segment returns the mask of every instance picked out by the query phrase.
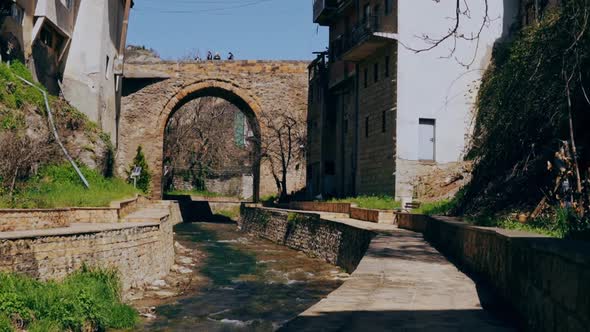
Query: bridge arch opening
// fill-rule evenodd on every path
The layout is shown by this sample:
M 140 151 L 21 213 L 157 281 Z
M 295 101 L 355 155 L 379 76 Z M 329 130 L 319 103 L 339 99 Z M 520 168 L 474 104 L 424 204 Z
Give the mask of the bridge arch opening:
M 163 150 L 161 188 L 163 193 L 174 191 L 197 191 L 235 197 L 248 201 L 258 201 L 260 193 L 261 133 L 258 117 L 260 109 L 256 101 L 233 85 L 216 82 L 203 82 L 195 84 L 184 89 L 172 98 L 161 115 L 161 127 L 164 139 Z

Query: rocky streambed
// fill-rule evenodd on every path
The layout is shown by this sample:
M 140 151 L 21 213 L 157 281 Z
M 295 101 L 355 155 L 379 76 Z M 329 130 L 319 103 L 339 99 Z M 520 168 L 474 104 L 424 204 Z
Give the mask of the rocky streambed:
M 166 279 L 157 281 L 144 291 L 133 295 L 141 300 L 135 300 L 134 305 L 140 309 L 143 319 L 138 331 L 274 331 L 285 322 L 296 316 L 340 286 L 348 275 L 337 267 L 308 257 L 302 253 L 241 233 L 233 223 L 195 223 L 178 225 L 176 229 L 176 263 L 171 274 Z

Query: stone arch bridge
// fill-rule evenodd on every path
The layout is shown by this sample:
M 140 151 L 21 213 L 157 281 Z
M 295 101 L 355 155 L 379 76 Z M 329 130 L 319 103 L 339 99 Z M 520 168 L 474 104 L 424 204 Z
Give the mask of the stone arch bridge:
M 308 62 L 296 61 L 252 61 L 217 61 L 181 63 L 169 62 L 126 64 L 122 91 L 121 110 L 117 120 L 118 130 L 116 162 L 116 170 L 119 175 L 125 175 L 135 155 L 137 147 L 141 145 L 144 151 L 152 173 L 152 193 L 156 198 L 162 195 L 163 162 L 165 129 L 170 116 L 187 102 L 200 97 L 211 96 L 226 99 L 238 107 L 248 118 L 257 137 L 263 140 L 268 130 L 259 120 L 264 115 L 286 113 L 306 122 L 308 95 L 307 70 Z M 268 162 L 263 161 L 254 167 L 254 196 L 276 193 L 276 185 Z M 290 169 L 288 187 L 290 191 L 301 189 L 305 184 L 305 161 L 303 160 Z

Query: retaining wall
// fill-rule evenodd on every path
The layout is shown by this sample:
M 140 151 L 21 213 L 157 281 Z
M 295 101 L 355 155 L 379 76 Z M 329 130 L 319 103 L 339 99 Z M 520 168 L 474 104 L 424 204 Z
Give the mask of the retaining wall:
M 398 227 L 424 233 L 424 237 L 443 253 L 455 259 L 458 263 L 487 281 L 509 303 L 521 319 L 524 326 L 530 331 L 588 331 L 590 326 L 590 288 L 586 285 L 590 280 L 590 245 L 586 243 L 549 238 L 533 234 L 492 228 L 477 227 L 449 218 L 401 214 L 398 218 Z
M 122 223 L 114 225 L 88 225 L 95 228 L 82 228 L 78 230 L 74 227 L 63 233 L 55 235 L 53 230 L 43 230 L 19 232 L 17 237 L 0 236 L 0 271 L 20 273 L 42 280 L 60 279 L 81 268 L 84 264 L 91 267 L 115 268 L 119 271 L 124 293 L 129 289 L 143 286 L 163 277 L 168 273 L 174 262 L 173 225 L 181 221 L 178 207 L 175 203 L 170 205 L 170 216 L 161 223 Z
M 44 209 L 0 209 L 0 232 L 66 227 L 72 223 L 115 223 L 124 217 L 137 209 L 148 201 L 145 197 L 140 196 L 135 198 L 121 201 L 113 202 L 110 207 L 72 208 Z
M 347 203 L 338 203 L 316 202 L 289 202 L 289 209 L 301 210 L 312 211 L 317 211 L 333 213 L 340 213 L 349 214 L 350 212 L 351 204 Z
M 241 230 L 305 253 L 310 256 L 322 259 L 327 262 L 341 267 L 350 272 L 354 271 L 367 249 L 375 233 L 332 221 L 322 220 L 317 214 L 309 213 L 296 213 L 258 207 L 250 207 L 243 205 L 240 219 L 238 223 Z

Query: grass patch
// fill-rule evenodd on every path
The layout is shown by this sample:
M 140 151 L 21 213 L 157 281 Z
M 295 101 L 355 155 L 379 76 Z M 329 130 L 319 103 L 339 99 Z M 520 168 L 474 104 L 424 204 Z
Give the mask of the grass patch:
M 20 325 L 31 331 L 103 331 L 108 328 L 127 329 L 134 327 L 138 321 L 138 314 L 134 309 L 121 303 L 120 294 L 120 284 L 116 272 L 104 270 L 90 270 L 84 267 L 82 270 L 71 275 L 60 282 L 40 282 L 27 277 L 12 274 L 0 273 L 0 332 L 13 331 L 15 325 Z
M 530 219 L 524 223 L 522 223 L 509 216 L 502 216 L 500 217 L 483 215 L 475 217 L 467 217 L 467 221 L 477 226 L 496 227 L 505 229 L 522 231 L 545 235 L 557 238 L 566 238 L 572 232 L 574 232 L 578 229 L 572 228 L 572 218 L 576 218 L 574 212 L 568 209 L 558 208 L 551 215 L 543 216 L 534 219 Z
M 425 202 L 421 203 L 420 207 L 411 211 L 411 212 L 416 214 L 433 215 L 446 215 L 452 210 L 456 203 L 454 200 L 440 200 L 442 201 L 430 202 Z
M 387 210 L 391 210 L 396 209 L 401 207 L 401 202 L 397 201 L 391 196 L 357 196 L 359 197 L 354 197 L 339 199 L 333 199 L 328 202 L 335 203 L 349 203 L 356 204 L 360 208 L 370 209 Z
M 219 211 L 215 214 L 226 217 L 230 219 L 235 220 L 239 219 L 240 215 L 240 208 L 241 207 L 237 206 L 236 207 L 225 209 Z
M 50 208 L 73 207 L 107 207 L 113 201 L 134 197 L 138 191 L 121 179 L 104 177 L 97 172 L 85 167 L 80 168 L 90 184 L 90 189 L 85 188 L 74 169 L 68 164 L 63 165 L 51 165 L 42 168 L 39 173 L 20 186 L 11 198 L 6 194 L 0 196 L 0 207 L 5 208 Z

